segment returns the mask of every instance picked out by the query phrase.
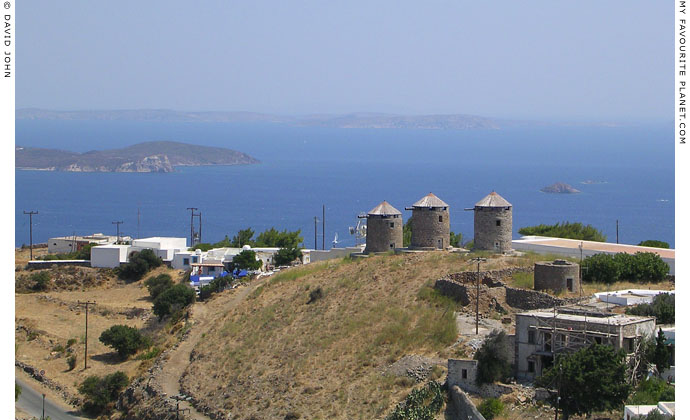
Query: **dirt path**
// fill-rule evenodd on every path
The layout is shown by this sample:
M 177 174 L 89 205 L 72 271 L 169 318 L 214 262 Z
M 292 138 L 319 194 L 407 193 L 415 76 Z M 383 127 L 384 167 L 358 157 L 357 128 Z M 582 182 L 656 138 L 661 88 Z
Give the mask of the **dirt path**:
M 193 306 L 191 316 L 192 327 L 187 339 L 181 342 L 178 347 L 170 352 L 170 357 L 165 363 L 159 377 L 161 387 L 169 398 L 180 394 L 180 379 L 189 364 L 191 352 L 198 342 L 203 332 L 207 330 L 215 318 L 212 314 L 225 313 L 243 300 L 254 290 L 265 282 L 267 278 L 263 279 L 253 282 L 249 285 L 234 290 L 230 296 L 225 292 L 204 303 L 198 303 Z M 187 401 L 180 401 L 179 408 L 190 410 L 185 412 L 185 418 L 196 420 L 210 420 L 210 418 L 199 412 Z

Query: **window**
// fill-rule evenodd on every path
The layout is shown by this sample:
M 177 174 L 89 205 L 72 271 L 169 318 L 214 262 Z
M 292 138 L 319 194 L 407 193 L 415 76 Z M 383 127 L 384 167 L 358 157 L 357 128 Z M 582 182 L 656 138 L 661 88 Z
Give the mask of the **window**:
M 217 267 L 209 267 L 208 270 L 210 272 L 215 272 L 216 268 Z
M 568 291 L 572 292 L 573 290 L 573 278 L 567 278 L 566 281 L 566 286 Z
M 528 372 L 530 373 L 534 373 L 535 371 L 535 363 L 532 361 L 528 361 Z
M 545 333 L 544 336 L 544 351 L 546 351 L 550 352 L 552 348 L 551 341 L 551 334 L 549 333 Z
M 462 369 L 462 379 L 467 379 L 467 369 Z
M 189 265 L 189 258 L 183 258 L 183 265 Z
M 528 343 L 531 344 L 535 344 L 535 331 L 530 331 L 532 330 L 528 331 Z
M 390 222 L 390 228 L 394 228 L 395 226 L 394 222 Z
M 390 243 L 390 249 L 394 249 L 395 245 L 395 243 Z
M 439 222 L 443 222 L 443 216 L 441 215 L 439 215 Z
M 602 344 L 602 338 L 600 337 L 595 337 L 595 342 L 598 344 Z
M 499 227 L 501 226 L 501 222 L 500 220 L 496 220 L 496 226 Z
M 192 262 L 194 263 L 198 263 L 198 258 L 197 256 L 193 256 L 192 258 Z

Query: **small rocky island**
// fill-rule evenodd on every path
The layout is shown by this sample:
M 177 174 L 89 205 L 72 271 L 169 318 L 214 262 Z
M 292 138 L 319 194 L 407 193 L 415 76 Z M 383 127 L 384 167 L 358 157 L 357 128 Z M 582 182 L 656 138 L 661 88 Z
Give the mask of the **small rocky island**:
M 564 194 L 569 194 L 580 193 L 580 191 L 574 188 L 570 185 L 562 182 L 558 182 L 543 188 L 540 191 L 547 193 Z
M 81 153 L 60 150 L 15 146 L 15 165 L 16 169 L 80 172 L 172 172 L 176 166 L 236 165 L 253 164 L 259 163 L 258 160 L 244 153 L 229 149 L 196 145 L 169 141 L 155 141 L 136 144 L 125 148 Z

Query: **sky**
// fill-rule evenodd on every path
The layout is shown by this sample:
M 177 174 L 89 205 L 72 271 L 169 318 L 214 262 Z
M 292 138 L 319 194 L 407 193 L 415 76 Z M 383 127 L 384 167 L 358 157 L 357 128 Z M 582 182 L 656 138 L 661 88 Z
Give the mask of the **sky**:
M 248 111 L 284 114 L 375 112 L 407 114 L 441 114 L 460 113 L 502 118 L 580 121 L 671 121 L 673 104 L 673 3 L 669 1 L 587 1 L 583 2 L 447 1 L 209 1 L 199 2 L 122 0 L 117 2 L 37 0 L 17 3 L 17 53 L 16 108 L 31 107 L 62 110 L 158 108 L 193 111 Z

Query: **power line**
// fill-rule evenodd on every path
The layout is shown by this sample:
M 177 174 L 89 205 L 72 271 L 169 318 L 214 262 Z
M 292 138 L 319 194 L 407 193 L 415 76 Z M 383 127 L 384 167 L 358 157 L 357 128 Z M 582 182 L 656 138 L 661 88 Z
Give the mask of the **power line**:
M 23 213 L 29 215 L 30 219 L 30 260 L 33 260 L 33 242 L 32 235 L 32 217 L 34 214 L 38 214 L 38 211 L 32 211 L 26 212 L 28 211 L 23 211 Z

